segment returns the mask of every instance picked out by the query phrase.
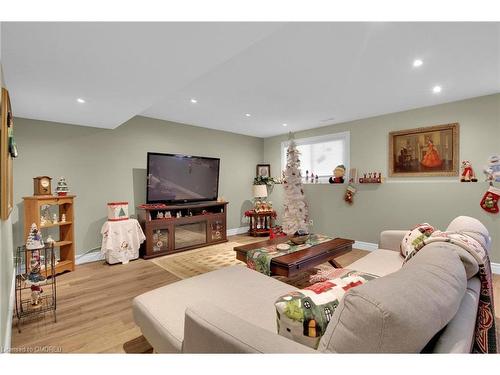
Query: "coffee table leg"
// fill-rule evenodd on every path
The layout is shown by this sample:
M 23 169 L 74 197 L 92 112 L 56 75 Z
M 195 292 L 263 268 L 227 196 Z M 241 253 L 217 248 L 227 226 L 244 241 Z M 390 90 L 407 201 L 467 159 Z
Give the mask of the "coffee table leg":
M 328 261 L 334 268 L 342 268 L 342 267 L 338 262 L 333 259 L 332 259 Z

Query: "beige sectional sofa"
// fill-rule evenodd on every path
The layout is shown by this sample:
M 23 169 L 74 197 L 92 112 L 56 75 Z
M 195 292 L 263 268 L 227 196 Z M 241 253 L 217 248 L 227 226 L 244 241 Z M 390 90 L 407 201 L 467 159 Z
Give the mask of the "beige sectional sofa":
M 479 268 L 472 258 L 453 244 L 435 243 L 427 245 L 402 268 L 403 259 L 399 253 L 399 245 L 406 231 L 386 231 L 381 233 L 379 248 L 352 264 L 348 268 L 382 276 L 363 285 L 349 290 L 335 311 L 317 351 L 276 334 L 276 314 L 274 304 L 278 297 L 296 288 L 247 268 L 243 265 L 229 267 L 180 281 L 146 293 L 135 298 L 133 304 L 134 317 L 143 334 L 157 352 L 166 353 L 348 353 L 416 353 L 421 352 L 468 353 L 471 349 L 479 297 L 479 281 L 476 275 Z M 485 227 L 475 219 L 460 216 L 449 225 L 450 230 L 468 227 L 481 232 L 486 248 L 490 246 L 489 236 Z

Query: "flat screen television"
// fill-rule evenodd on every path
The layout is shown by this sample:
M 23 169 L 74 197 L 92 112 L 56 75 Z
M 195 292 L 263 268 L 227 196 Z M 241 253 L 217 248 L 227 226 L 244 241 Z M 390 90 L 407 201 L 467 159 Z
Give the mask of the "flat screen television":
M 147 203 L 183 203 L 201 201 L 209 201 L 216 200 L 218 196 L 218 188 L 220 159 L 216 158 L 147 152 Z

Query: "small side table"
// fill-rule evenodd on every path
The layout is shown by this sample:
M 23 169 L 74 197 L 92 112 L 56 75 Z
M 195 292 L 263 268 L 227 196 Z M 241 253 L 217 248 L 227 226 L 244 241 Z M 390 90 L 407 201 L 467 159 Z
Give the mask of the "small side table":
M 109 221 L 105 222 L 101 230 L 102 237 L 101 253 L 105 254 L 107 263 L 112 264 L 119 263 L 126 264 L 131 260 L 139 258 L 139 250 L 141 243 L 145 241 L 146 238 L 139 223 L 136 219 L 127 219 L 129 220 L 115 221 Z
M 245 213 L 246 216 L 250 218 L 249 229 L 249 234 L 254 237 L 261 236 L 269 236 L 273 226 L 273 222 L 277 215 L 275 210 L 269 211 L 257 212 L 254 210 L 250 210 Z

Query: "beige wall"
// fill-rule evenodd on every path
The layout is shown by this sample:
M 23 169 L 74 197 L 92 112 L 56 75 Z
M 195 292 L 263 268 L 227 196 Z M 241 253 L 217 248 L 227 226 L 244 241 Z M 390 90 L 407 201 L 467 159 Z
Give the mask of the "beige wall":
M 208 156 L 221 158 L 219 194 L 229 201 L 228 228 L 237 228 L 245 225 L 241 218 L 250 203 L 246 200 L 251 196 L 251 187 L 255 172 L 255 165 L 260 162 L 263 151 L 263 139 L 141 117 L 136 117 L 113 130 L 102 129 L 16 118 L 16 139 L 20 155 L 15 162 L 15 201 L 16 209 L 13 216 L 15 245 L 22 243 L 22 197 L 33 194 L 32 178 L 41 175 L 53 176 L 53 190 L 58 176 L 65 176 L 72 193 L 77 195 L 75 206 L 76 223 L 75 228 L 77 255 L 100 246 L 100 229 L 106 218 L 106 202 L 128 200 L 130 212 L 134 214 L 134 206 L 145 202 L 146 172 L 146 155 L 148 151 Z
M 313 231 L 351 238 L 360 241 L 376 243 L 379 232 L 385 229 L 408 228 L 420 222 L 426 221 L 444 229 L 450 220 L 459 215 L 468 215 L 478 218 L 487 226 L 494 240 L 494 247 L 491 257 L 493 262 L 500 262 L 500 215 L 489 214 L 480 208 L 479 203 L 488 186 L 485 182 L 467 184 L 458 182 L 458 178 L 431 177 L 427 178 L 390 178 L 382 185 L 357 185 L 358 191 L 354 198 L 354 203 L 351 207 L 343 201 L 345 186 L 324 184 L 316 185 L 306 185 L 305 192 L 310 208 L 310 216 L 314 220 Z M 295 138 L 309 137 L 345 131 L 350 131 L 351 147 L 350 151 L 351 167 L 356 167 L 360 171 L 380 171 L 387 177 L 388 161 L 388 131 L 456 122 L 460 122 L 460 159 L 470 159 L 478 174 L 480 181 L 484 180 L 481 170 L 486 163 L 489 155 L 500 152 L 500 94 L 496 94 L 452 103 L 418 109 L 339 124 L 296 133 Z M 284 135 L 265 139 L 264 144 L 264 161 L 271 163 L 274 175 L 281 169 L 280 156 L 280 143 L 288 138 Z M 283 188 L 279 185 L 274 188 L 270 198 L 276 207 L 282 207 Z

